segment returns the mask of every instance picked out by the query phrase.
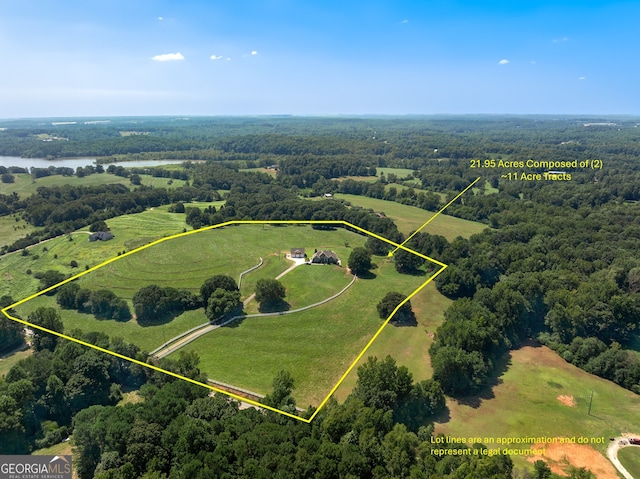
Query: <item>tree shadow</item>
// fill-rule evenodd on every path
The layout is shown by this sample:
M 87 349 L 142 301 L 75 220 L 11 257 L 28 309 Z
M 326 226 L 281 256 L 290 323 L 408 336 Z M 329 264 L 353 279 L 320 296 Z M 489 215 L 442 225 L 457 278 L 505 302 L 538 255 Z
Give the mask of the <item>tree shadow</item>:
M 356 276 L 360 279 L 362 279 L 369 280 L 374 279 L 378 276 L 376 274 L 370 271 L 367 271 Z
M 287 311 L 291 309 L 291 305 L 287 302 L 283 300 L 276 300 L 278 301 L 273 301 L 266 303 L 261 303 L 258 309 L 260 313 L 268 313 L 283 312 Z
M 170 311 L 172 312 L 167 312 L 161 315 L 157 316 L 150 320 L 143 320 L 136 318 L 138 325 L 142 327 L 146 327 L 157 326 L 167 324 L 174 320 L 174 319 L 185 311 Z
M 390 322 L 394 327 L 418 327 L 418 322 L 416 317 L 413 312 L 409 315 L 405 314 L 401 314 L 399 310 L 391 319 Z
M 508 369 L 512 362 L 512 356 L 510 352 L 506 352 L 495 361 L 495 366 L 483 386 L 478 390 L 476 394 L 462 397 L 455 398 L 459 404 L 462 404 L 477 409 L 481 405 L 484 400 L 489 400 L 495 398 L 493 388 L 503 383 L 502 376 Z

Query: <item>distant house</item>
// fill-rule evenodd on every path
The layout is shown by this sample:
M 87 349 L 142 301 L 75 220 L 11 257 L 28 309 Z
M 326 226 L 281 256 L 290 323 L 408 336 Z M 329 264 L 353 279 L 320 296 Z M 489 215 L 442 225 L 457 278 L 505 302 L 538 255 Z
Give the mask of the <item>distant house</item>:
M 292 248 L 290 252 L 290 257 L 293 258 L 305 258 L 305 249 L 303 248 Z
M 326 198 L 331 198 L 334 196 L 330 193 L 325 193 L 323 196 Z
M 311 263 L 322 264 L 340 264 L 340 260 L 335 252 L 326 250 L 321 250 L 315 252 L 311 259 Z
M 89 237 L 89 241 L 92 242 L 100 240 L 101 241 L 106 241 L 110 240 L 114 238 L 114 235 L 109 232 L 99 231 L 101 232 L 96 232 L 91 234 Z

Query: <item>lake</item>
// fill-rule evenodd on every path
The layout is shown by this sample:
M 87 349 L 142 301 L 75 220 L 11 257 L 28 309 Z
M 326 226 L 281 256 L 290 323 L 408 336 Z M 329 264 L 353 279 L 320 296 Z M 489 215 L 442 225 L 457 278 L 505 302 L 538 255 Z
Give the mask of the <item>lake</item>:
M 42 158 L 26 158 L 7 156 L 0 156 L 0 165 L 5 167 L 14 166 L 25 168 L 37 167 L 38 168 L 47 168 L 51 166 L 60 167 L 69 167 L 74 169 L 88 165 L 95 165 L 96 157 L 71 158 L 51 160 L 47 160 Z M 109 164 L 121 165 L 125 167 L 147 167 L 172 164 L 179 164 L 183 162 L 182 160 L 150 160 L 144 161 L 137 161 L 115 162 Z M 105 163 L 105 170 L 107 166 Z

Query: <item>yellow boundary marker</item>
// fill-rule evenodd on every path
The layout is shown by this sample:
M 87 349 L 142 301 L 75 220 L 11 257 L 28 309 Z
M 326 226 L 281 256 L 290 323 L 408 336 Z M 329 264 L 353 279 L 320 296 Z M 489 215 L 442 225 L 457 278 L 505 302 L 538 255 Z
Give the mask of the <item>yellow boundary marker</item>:
M 448 207 L 467 191 L 481 179 L 480 176 L 469 185 L 456 196 L 451 200 L 436 213 L 428 220 L 408 237 L 402 244 L 403 245 L 412 239 L 412 238 L 432 221 Z M 389 253 L 388 256 L 392 256 L 399 249 L 397 248 Z
M 43 290 L 2 309 L 1 312 L 8 318 L 31 328 L 37 329 L 131 362 L 149 368 L 226 395 L 243 402 L 268 410 L 308 423 L 312 421 L 376 339 L 398 310 L 443 271 L 448 265 L 436 260 L 397 243 L 343 220 L 235 220 L 165 237 L 134 249 L 119 256 L 110 259 L 102 263 Z M 36 325 L 10 315 L 9 310 L 17 306 L 57 288 L 116 261 L 145 249 L 169 240 L 223 227 L 237 224 L 307 224 L 342 225 L 390 244 L 398 249 L 402 249 L 440 266 L 439 270 L 430 277 L 397 306 L 376 332 L 310 417 L 306 418 L 261 403 L 229 392 L 161 368 L 153 364 L 146 363 L 52 330 Z M 460 196 L 459 194 L 452 202 Z

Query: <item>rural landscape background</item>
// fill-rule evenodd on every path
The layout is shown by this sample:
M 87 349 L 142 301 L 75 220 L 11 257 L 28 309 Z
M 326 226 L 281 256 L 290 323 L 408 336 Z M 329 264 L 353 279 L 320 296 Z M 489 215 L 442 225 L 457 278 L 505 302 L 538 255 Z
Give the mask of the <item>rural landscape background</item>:
M 17 455 L 72 456 L 73 476 L 81 479 L 268 478 L 640 478 L 640 111 L 636 27 L 640 4 L 610 0 L 576 1 L 306 2 L 291 0 L 90 2 L 32 0 L 2 4 L 0 23 L 0 263 L 0 470 Z

